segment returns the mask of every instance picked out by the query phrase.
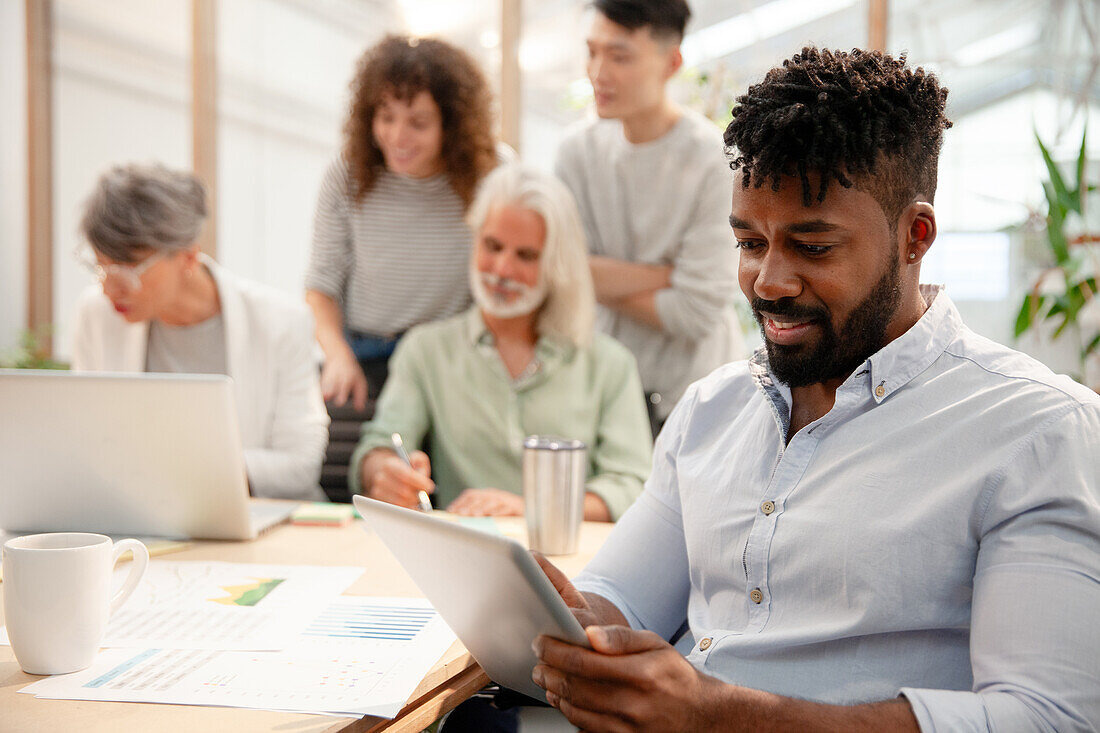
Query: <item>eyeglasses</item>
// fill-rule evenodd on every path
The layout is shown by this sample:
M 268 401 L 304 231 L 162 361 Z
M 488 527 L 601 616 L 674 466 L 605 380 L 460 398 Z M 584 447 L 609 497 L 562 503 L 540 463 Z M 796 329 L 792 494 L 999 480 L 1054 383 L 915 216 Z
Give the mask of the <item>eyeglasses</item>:
M 153 254 L 141 262 L 133 265 L 117 264 L 103 265 L 86 255 L 77 255 L 78 262 L 87 270 L 102 284 L 110 277 L 114 277 L 120 286 L 129 291 L 139 291 L 142 285 L 141 277 L 152 265 L 168 256 L 167 252 L 162 251 Z

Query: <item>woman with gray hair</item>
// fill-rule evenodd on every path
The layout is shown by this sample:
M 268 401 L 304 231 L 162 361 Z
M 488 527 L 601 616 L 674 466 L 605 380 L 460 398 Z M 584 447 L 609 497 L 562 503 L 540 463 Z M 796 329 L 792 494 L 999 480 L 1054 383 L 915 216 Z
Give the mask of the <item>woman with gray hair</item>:
M 433 495 L 433 504 L 459 514 L 482 515 L 522 514 L 521 479 L 522 438 L 533 433 L 581 439 L 589 448 L 584 518 L 609 522 L 618 518 L 640 493 L 650 465 L 652 444 L 639 376 L 632 354 L 607 335 L 593 333 L 594 298 L 581 223 L 570 192 L 556 178 L 514 164 L 501 167 L 485 178 L 467 215 L 475 235 L 469 275 L 476 305 L 462 315 L 411 329 L 397 347 L 373 420 L 365 425 L 350 467 L 351 491 L 399 505 L 415 507 L 420 490 Z M 430 434 L 430 454 L 414 450 L 407 465 L 390 449 L 392 433 L 399 433 L 407 444 L 418 445 Z
M 113 168 L 101 176 L 85 206 L 80 228 L 91 247 L 84 262 L 100 282 L 81 295 L 74 324 L 73 369 L 79 371 L 210 373 L 232 376 L 250 490 L 257 496 L 304 499 L 324 499 L 318 483 L 326 445 L 328 417 L 321 399 L 311 317 L 305 305 L 271 288 L 233 276 L 199 251 L 197 238 L 206 214 L 205 191 L 195 176 L 160 166 L 127 165 Z

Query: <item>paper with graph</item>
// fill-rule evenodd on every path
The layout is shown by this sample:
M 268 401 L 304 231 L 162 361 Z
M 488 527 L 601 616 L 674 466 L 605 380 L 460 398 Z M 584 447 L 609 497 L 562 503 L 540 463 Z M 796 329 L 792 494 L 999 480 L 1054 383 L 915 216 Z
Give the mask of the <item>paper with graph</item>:
M 102 652 L 93 666 L 81 672 L 44 679 L 20 690 L 45 698 L 122 701 L 225 706 L 333 714 L 395 716 L 423 677 L 455 640 L 454 635 L 425 600 L 343 596 L 329 602 L 290 642 L 285 650 L 272 652 L 215 651 L 195 649 L 113 649 Z
M 155 647 L 181 649 L 241 650 L 276 650 L 284 648 L 329 601 L 338 596 L 362 574 L 362 568 L 206 562 L 152 562 L 132 597 L 111 619 L 103 644 L 107 647 Z

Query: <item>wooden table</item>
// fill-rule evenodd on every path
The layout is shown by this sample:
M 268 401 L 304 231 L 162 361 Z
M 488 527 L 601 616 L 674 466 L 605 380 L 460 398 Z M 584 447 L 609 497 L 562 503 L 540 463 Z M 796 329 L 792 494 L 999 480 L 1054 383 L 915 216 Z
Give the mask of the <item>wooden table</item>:
M 213 732 L 224 731 L 277 731 L 281 733 L 362 733 L 366 731 L 419 731 L 488 683 L 488 678 L 457 641 L 428 673 L 394 720 L 372 717 L 356 719 L 231 708 L 89 701 L 43 700 L 17 692 L 21 687 L 42 678 L 22 673 L 9 647 L 0 645 L 0 729 L 6 733 L 73 731 L 92 733 L 99 731 Z M 151 561 L 188 560 L 323 565 L 364 565 L 363 575 L 346 591 L 350 595 L 421 597 L 419 591 L 378 538 L 358 521 L 342 528 L 281 525 L 251 542 L 196 541 L 186 549 Z M 570 576 L 576 575 L 604 541 L 612 525 L 586 522 L 582 527 L 580 552 L 551 559 Z M 501 518 L 495 521 L 502 533 L 525 543 L 526 535 L 522 518 Z

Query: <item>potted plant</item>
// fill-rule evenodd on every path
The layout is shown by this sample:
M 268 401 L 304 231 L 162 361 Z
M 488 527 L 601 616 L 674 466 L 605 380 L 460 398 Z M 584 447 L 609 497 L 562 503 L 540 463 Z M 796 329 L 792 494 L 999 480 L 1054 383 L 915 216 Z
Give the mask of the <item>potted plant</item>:
M 5 368 L 28 369 L 57 369 L 62 370 L 70 368 L 67 364 L 53 359 L 43 345 L 41 336 L 34 330 L 28 329 L 23 331 L 20 337 L 19 344 L 13 351 L 0 357 L 0 367 Z
M 1100 232 L 1089 229 L 1087 214 L 1091 205 L 1099 204 L 1096 185 L 1089 185 L 1086 180 L 1087 159 L 1086 134 L 1082 135 L 1081 143 L 1071 180 L 1067 180 L 1037 133 L 1036 138 L 1049 177 L 1043 183 L 1047 211 L 1044 226 L 1047 265 L 1034 279 L 1032 286 L 1020 305 L 1015 326 L 1017 338 L 1031 330 L 1040 333 L 1050 333 L 1052 339 L 1058 339 L 1069 333 L 1074 338 L 1079 358 L 1080 373 L 1074 376 L 1100 392 L 1100 300 L 1097 289 L 1097 277 L 1100 272 Z

